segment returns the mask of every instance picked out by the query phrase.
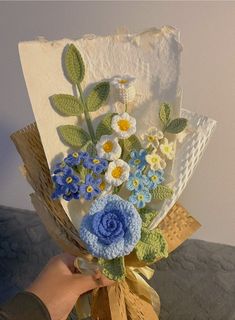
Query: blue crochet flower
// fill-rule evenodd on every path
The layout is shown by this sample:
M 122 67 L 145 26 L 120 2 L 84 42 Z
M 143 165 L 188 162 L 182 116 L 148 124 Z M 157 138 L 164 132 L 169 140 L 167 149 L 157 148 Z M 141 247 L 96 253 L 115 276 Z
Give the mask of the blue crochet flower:
M 136 205 L 136 207 L 140 209 L 140 208 L 144 208 L 146 204 L 150 202 L 152 198 L 152 196 L 148 189 L 144 188 L 141 188 L 136 191 L 129 197 L 129 201 L 135 205 Z
M 80 154 L 78 152 L 74 152 L 70 154 L 64 159 L 64 161 L 67 165 L 71 167 L 76 166 L 80 164 L 81 160 Z
M 58 189 L 59 191 L 57 192 L 61 192 L 64 191 L 64 193 L 70 192 L 74 193 L 78 191 L 79 187 L 78 182 L 79 184 L 79 178 L 76 174 L 75 176 L 73 170 L 69 167 L 66 166 L 61 172 L 57 174 L 52 176 L 53 181 Z
M 147 163 L 145 159 L 146 154 L 147 156 L 147 151 L 143 149 L 139 150 L 141 151 L 132 151 L 130 155 L 131 157 L 131 159 L 129 161 L 129 165 L 132 167 L 134 167 L 139 170 L 143 170 Z
M 107 169 L 108 165 L 108 161 L 104 159 L 100 158 L 96 157 L 98 158 L 89 158 L 85 159 L 83 164 L 85 168 L 92 170 L 95 174 L 99 174 L 103 172 Z
M 69 200 L 76 199 L 76 200 L 80 199 L 80 194 L 79 189 L 78 191 L 74 193 L 70 191 L 67 191 L 69 192 L 63 194 L 63 199 L 65 199 L 67 201 L 71 201 Z
M 88 174 L 85 179 L 85 183 L 80 186 L 80 191 L 81 195 L 86 199 L 84 200 L 91 200 L 96 196 L 101 193 L 100 185 L 102 181 L 102 179 L 95 179 L 92 175 Z
M 164 172 L 163 170 L 159 170 L 155 171 L 149 170 L 147 174 L 148 178 L 147 183 L 147 185 L 150 190 L 154 189 L 165 180 L 164 177 Z
M 67 190 L 66 191 L 66 187 L 58 185 L 57 185 L 54 191 L 51 196 L 51 197 L 53 200 L 57 199 L 61 197 L 65 194 Z
M 64 161 L 67 165 L 71 167 L 76 166 L 77 166 L 83 161 L 90 159 L 90 156 L 88 152 L 85 152 L 82 151 L 78 152 L 74 152 L 68 155 L 64 160 Z
M 127 189 L 131 191 L 136 190 L 143 187 L 148 183 L 148 179 L 147 179 L 146 175 L 145 175 L 139 170 L 138 169 L 135 173 L 131 173 L 128 180 L 126 184 Z
M 84 243 L 85 243 L 88 250 L 93 256 L 110 260 L 119 257 L 127 255 L 132 251 L 137 243 L 140 239 L 142 221 L 135 207 L 129 202 L 124 200 L 116 195 L 106 195 L 94 201 L 88 214 L 83 219 L 80 226 L 80 236 Z
M 69 191 L 66 187 L 57 185 L 56 189 L 54 191 L 51 196 L 52 199 L 54 200 L 62 197 L 64 199 L 67 201 L 69 201 L 73 199 L 80 199 L 80 197 L 79 188 L 78 191 L 73 193 L 74 192 Z
M 63 160 L 62 162 L 56 164 L 55 168 L 54 169 L 53 174 L 55 174 L 62 173 L 67 165 L 66 164 Z
M 79 155 L 81 160 L 83 160 L 84 162 L 84 160 L 89 158 L 90 156 L 88 152 L 86 152 L 80 151 Z

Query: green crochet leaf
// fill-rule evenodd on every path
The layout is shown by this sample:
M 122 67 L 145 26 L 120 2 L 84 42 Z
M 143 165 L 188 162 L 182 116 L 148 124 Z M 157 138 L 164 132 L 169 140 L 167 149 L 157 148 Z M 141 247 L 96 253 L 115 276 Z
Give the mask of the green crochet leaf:
M 176 134 L 181 132 L 186 128 L 187 124 L 187 119 L 183 118 L 177 118 L 173 120 L 167 125 L 166 129 L 165 127 L 165 131 L 166 131 L 170 133 Z
M 96 149 L 94 145 L 90 139 L 81 149 L 83 151 L 84 151 L 88 152 L 91 156 L 95 156 L 96 154 Z
M 81 55 L 77 48 L 72 44 L 70 44 L 67 51 L 65 55 L 65 63 L 66 73 L 69 81 L 73 84 L 79 84 L 83 81 L 85 74 L 85 66 Z
M 141 144 L 137 136 L 135 135 L 133 135 L 128 138 L 129 139 L 124 139 L 124 147 L 126 151 L 130 153 L 131 151 L 135 150 L 137 151 L 141 149 Z
M 107 113 L 103 118 L 97 127 L 96 132 L 96 137 L 98 141 L 102 135 L 108 135 L 112 134 L 113 131 L 111 126 L 112 118 L 116 113 Z
M 153 199 L 163 200 L 171 198 L 173 194 L 173 190 L 170 187 L 162 185 L 158 185 L 156 189 L 152 190 L 151 193 L 153 197 Z
M 124 161 L 128 161 L 130 158 L 130 154 L 133 150 L 137 150 L 137 151 L 141 149 L 141 144 L 137 136 L 136 135 L 132 135 L 127 139 L 121 139 L 120 138 L 119 143 L 123 151 L 122 154 L 122 158 Z
M 141 237 L 140 241 L 137 244 L 135 248 L 136 254 L 138 259 L 147 263 L 153 263 L 159 258 L 167 257 L 168 255 L 168 249 L 167 242 L 159 229 L 149 230 L 146 228 L 142 228 Z
M 77 116 L 81 115 L 83 111 L 83 107 L 80 100 L 77 98 L 71 95 L 67 94 L 56 94 L 51 97 L 51 102 L 53 106 L 54 107 L 55 107 L 57 111 L 63 114 L 63 115 L 70 116 L 76 115 Z
M 90 142 L 90 137 L 88 133 L 80 127 L 72 125 L 65 125 L 58 127 L 59 132 L 63 140 L 69 145 L 75 147 L 81 147 L 85 145 L 89 140 Z
M 142 226 L 144 227 L 148 227 L 152 221 L 159 213 L 159 212 L 147 206 L 139 210 L 139 213 L 141 217 L 142 221 Z
M 121 258 L 116 258 L 111 260 L 107 260 L 100 258 L 98 261 L 99 265 L 100 265 L 103 267 L 102 272 L 105 276 L 112 280 L 120 280 L 124 279 L 125 275 L 125 268 L 124 261 L 124 257 L 119 257 Z
M 159 117 L 161 121 L 164 125 L 165 126 L 167 125 L 170 119 L 170 115 L 171 111 L 170 105 L 166 103 L 162 103 L 160 106 Z
M 110 89 L 110 85 L 109 82 L 100 82 L 92 89 L 87 98 L 87 103 L 88 109 L 90 112 L 97 111 L 104 103 L 107 99 L 109 94 Z

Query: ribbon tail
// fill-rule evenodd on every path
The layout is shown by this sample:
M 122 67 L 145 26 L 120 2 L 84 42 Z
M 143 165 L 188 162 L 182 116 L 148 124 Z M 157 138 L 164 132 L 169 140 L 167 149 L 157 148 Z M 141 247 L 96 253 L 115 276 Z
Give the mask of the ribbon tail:
M 127 273 L 126 280 L 131 290 L 136 293 L 139 297 L 143 299 L 147 302 L 152 305 L 153 308 L 157 315 L 159 315 L 160 311 L 160 300 L 159 296 L 155 290 L 145 281 L 139 273 L 142 273 L 147 279 L 151 278 L 154 272 L 155 271 L 148 267 L 135 268 L 131 267 L 127 267 Z

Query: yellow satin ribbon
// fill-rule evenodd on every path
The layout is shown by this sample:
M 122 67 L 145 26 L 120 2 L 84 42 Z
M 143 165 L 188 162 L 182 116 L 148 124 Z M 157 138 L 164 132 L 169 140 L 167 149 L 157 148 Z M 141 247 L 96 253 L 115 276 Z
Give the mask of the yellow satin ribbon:
M 160 301 L 159 297 L 157 293 L 143 278 L 141 274 L 148 279 L 151 279 L 154 273 L 154 270 L 147 266 L 141 267 L 136 267 L 126 266 L 126 281 L 131 291 L 133 292 L 150 304 L 151 304 L 153 308 L 158 316 L 160 312 Z M 90 294 L 83 294 L 78 300 L 75 307 L 77 312 L 78 318 L 80 320 L 87 318 L 91 316 L 90 301 Z M 86 274 L 94 274 L 95 270 L 99 269 L 99 266 L 95 263 L 91 262 L 79 257 L 75 259 L 74 265 L 81 273 Z
M 152 305 L 153 308 L 157 315 L 159 315 L 160 311 L 160 300 L 159 296 L 155 290 L 146 282 L 140 274 L 141 274 L 147 278 L 148 280 L 151 279 L 154 273 L 154 270 L 147 266 L 141 267 L 135 267 L 127 266 L 126 269 L 126 281 L 131 290 L 141 298 Z

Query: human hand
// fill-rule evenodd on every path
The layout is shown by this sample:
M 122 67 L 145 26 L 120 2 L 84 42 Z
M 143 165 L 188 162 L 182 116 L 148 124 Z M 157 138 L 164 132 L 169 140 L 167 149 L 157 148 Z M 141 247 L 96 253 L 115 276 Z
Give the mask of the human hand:
M 40 298 L 48 309 L 52 320 L 66 320 L 80 295 L 95 288 L 112 285 L 114 282 L 102 275 L 100 271 L 97 271 L 95 275 L 84 275 L 76 272 L 74 265 L 75 257 L 67 254 L 63 254 L 53 257 L 37 278 L 26 291 L 31 292 Z

